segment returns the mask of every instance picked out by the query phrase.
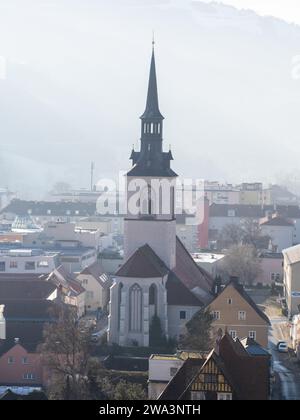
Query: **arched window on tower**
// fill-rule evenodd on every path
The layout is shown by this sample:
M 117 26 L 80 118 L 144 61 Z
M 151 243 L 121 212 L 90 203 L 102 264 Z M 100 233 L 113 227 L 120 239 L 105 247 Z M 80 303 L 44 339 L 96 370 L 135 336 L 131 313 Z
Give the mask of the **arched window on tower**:
M 129 315 L 129 325 L 130 331 L 135 332 L 141 332 L 142 330 L 142 317 L 143 299 L 143 295 L 141 287 L 137 284 L 135 284 L 130 288 L 129 295 L 129 307 L 130 311 Z
M 154 216 L 156 213 L 156 204 L 155 191 L 150 187 L 152 186 L 148 185 L 146 187 L 142 189 L 140 197 L 140 214 L 143 215 L 150 215 Z

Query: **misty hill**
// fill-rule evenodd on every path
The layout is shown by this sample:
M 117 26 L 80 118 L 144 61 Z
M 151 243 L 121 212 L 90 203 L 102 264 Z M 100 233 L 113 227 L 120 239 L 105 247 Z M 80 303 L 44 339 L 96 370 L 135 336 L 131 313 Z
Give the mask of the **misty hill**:
M 6 60 L 6 78 L 0 81 L 0 185 L 20 190 L 30 189 L 30 195 L 34 197 L 48 189 L 58 180 L 65 180 L 79 186 L 89 186 L 89 161 L 95 160 L 97 176 L 114 176 L 119 169 L 127 169 L 130 164 L 128 159 L 131 146 L 138 143 L 140 130 L 138 117 L 144 110 L 150 57 L 152 28 L 156 34 L 157 67 L 161 110 L 165 117 L 165 149 L 171 142 L 175 169 L 181 175 L 226 180 L 232 182 L 246 180 L 280 181 L 294 171 L 297 179 L 300 150 L 298 137 L 300 100 L 300 80 L 292 79 L 292 58 L 300 54 L 300 28 L 271 17 L 261 17 L 250 11 L 239 11 L 232 7 L 186 0 L 31 0 L 3 0 L 0 7 L 0 55 Z

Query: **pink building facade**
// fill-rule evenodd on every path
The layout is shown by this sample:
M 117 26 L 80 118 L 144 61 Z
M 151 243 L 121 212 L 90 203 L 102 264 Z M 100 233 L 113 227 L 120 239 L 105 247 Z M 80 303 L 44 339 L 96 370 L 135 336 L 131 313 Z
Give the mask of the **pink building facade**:
M 264 285 L 271 285 L 276 282 L 283 282 L 283 255 L 280 253 L 266 253 L 261 256 L 260 259 L 261 268 L 261 272 L 257 279 L 256 278 L 256 283 L 261 283 Z
M 28 352 L 21 344 L 17 343 L 7 351 L 2 353 L 0 357 L 0 384 L 3 385 L 34 386 L 42 386 L 44 383 L 44 378 L 40 355 L 37 353 Z

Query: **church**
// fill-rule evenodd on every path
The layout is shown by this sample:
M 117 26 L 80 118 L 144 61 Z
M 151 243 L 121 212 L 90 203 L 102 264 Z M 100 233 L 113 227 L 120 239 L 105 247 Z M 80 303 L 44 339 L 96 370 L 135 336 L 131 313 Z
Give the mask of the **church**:
M 159 109 L 154 45 L 153 43 L 146 107 L 141 117 L 141 137 L 140 150 L 131 152 L 132 167 L 126 175 L 127 195 L 127 212 L 124 222 L 124 263 L 115 274 L 110 291 L 110 307 L 108 331 L 108 342 L 124 346 L 149 346 L 150 327 L 154 316 L 159 318 L 163 332 L 167 338 L 178 339 L 184 331 L 185 325 L 202 306 L 206 306 L 211 299 L 214 279 L 197 265 L 176 235 L 175 194 L 176 174 L 171 167 L 172 155 L 171 151 L 163 152 L 163 124 L 164 118 Z M 138 211 L 132 211 L 130 205 L 135 195 Z M 168 193 L 162 188 L 169 184 Z M 168 206 L 162 205 L 166 197 Z M 153 185 L 158 185 L 159 190 L 153 188 Z M 135 191 L 133 186 L 140 186 Z

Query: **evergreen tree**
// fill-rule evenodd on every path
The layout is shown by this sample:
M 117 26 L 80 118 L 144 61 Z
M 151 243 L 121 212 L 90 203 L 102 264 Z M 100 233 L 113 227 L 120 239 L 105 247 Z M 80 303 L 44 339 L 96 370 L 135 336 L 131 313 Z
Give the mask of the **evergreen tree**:
M 166 346 L 167 342 L 167 341 L 162 329 L 161 322 L 160 318 L 156 315 L 154 315 L 151 321 L 149 333 L 149 343 L 151 347 L 162 347 Z
M 205 351 L 210 350 L 212 347 L 211 324 L 212 324 L 213 318 L 210 312 L 209 308 L 201 308 L 194 316 L 186 325 L 186 333 L 180 340 L 180 347 L 183 349 L 187 349 Z

